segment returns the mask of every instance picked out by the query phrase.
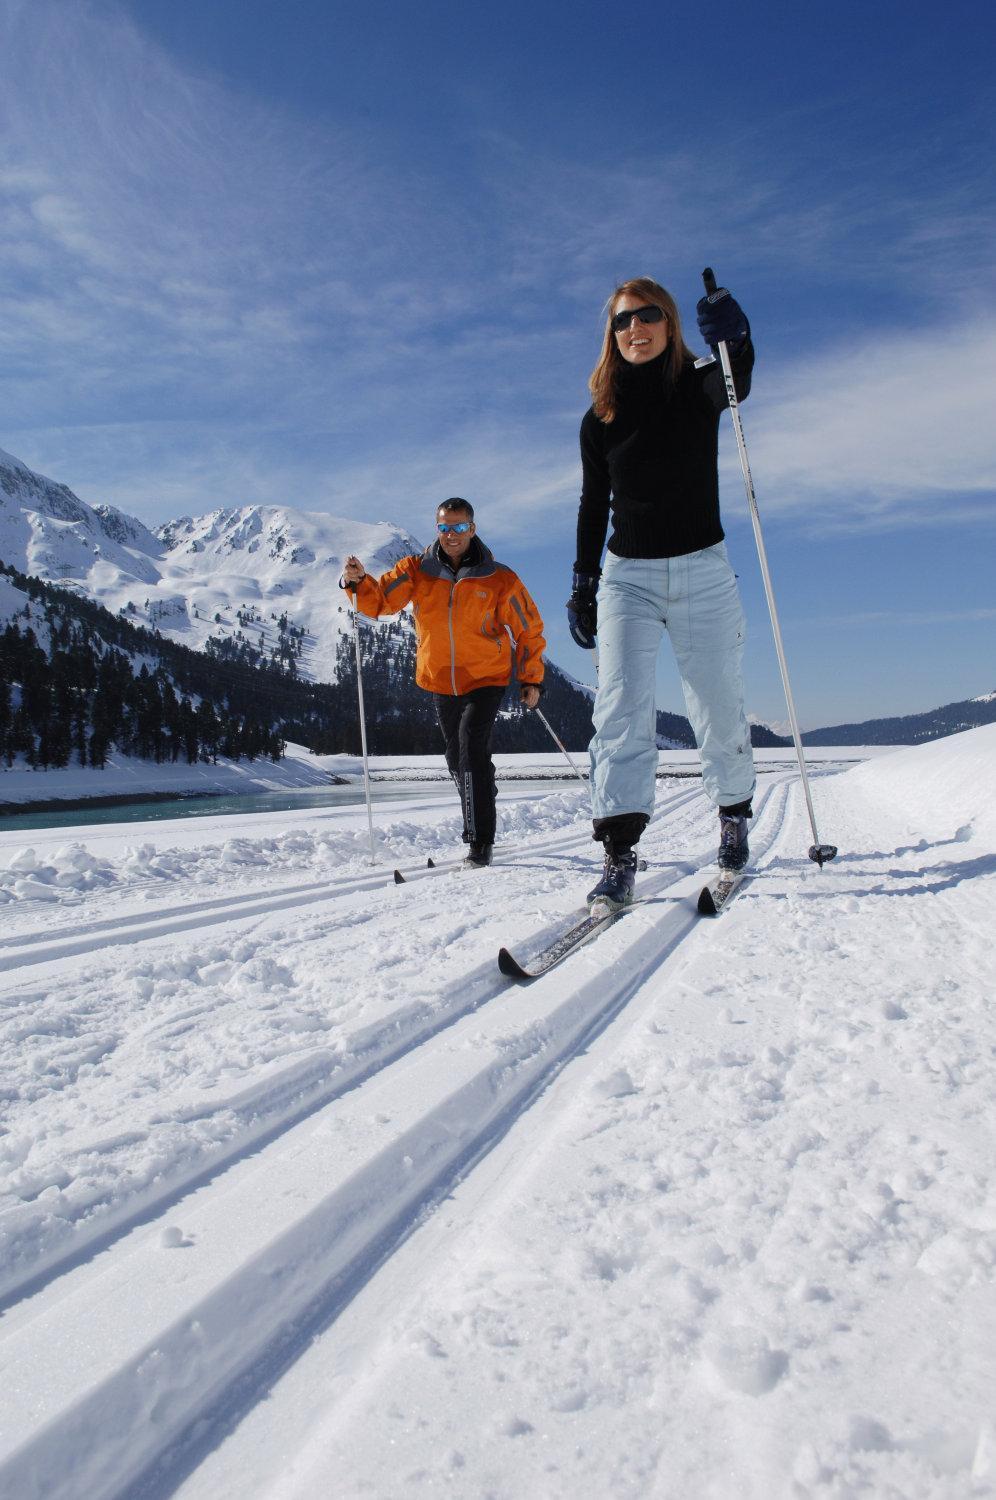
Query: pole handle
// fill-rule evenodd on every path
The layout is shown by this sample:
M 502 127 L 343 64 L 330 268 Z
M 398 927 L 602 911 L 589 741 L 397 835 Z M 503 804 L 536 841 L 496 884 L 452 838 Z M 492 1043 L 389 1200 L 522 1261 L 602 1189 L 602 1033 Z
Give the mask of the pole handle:
M 712 267 L 706 267 L 702 273 L 702 278 L 707 296 L 710 296 L 717 291 L 717 283 Z

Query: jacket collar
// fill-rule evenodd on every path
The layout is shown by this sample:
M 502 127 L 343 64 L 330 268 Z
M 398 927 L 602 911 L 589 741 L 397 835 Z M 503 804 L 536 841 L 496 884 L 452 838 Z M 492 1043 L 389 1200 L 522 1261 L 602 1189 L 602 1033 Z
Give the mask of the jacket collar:
M 442 552 L 438 541 L 431 542 L 422 555 L 421 570 L 428 576 L 456 580 L 472 577 L 487 577 L 494 574 L 496 567 L 493 555 L 476 534 L 455 571 Z

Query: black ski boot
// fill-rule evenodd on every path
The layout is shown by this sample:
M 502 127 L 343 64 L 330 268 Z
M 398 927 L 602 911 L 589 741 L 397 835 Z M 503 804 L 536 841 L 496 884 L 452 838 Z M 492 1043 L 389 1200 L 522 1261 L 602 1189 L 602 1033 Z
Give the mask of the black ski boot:
M 471 843 L 468 852 L 463 861 L 464 866 L 470 868 L 483 868 L 489 866 L 492 862 L 493 845 L 481 843 Z
M 718 865 L 721 870 L 740 871 L 747 863 L 749 856 L 747 817 L 743 815 L 720 812 L 720 844 L 718 854 Z
M 588 904 L 600 903 L 612 907 L 622 907 L 632 903 L 638 859 L 635 849 L 629 846 L 616 846 L 607 840 L 605 846 L 604 867 L 601 879 L 586 897 Z

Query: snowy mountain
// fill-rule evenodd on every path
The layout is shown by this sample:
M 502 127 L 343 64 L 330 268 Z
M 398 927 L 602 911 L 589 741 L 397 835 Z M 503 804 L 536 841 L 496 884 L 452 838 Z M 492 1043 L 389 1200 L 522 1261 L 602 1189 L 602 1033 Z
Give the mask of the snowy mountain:
M 154 532 L 111 506 L 89 507 L 64 486 L 37 474 L 0 449 L 0 558 L 21 572 L 78 592 L 193 649 L 204 650 L 207 641 L 242 636 L 266 657 L 278 654 L 281 617 L 287 629 L 304 632 L 297 668 L 301 676 L 316 681 L 335 681 L 338 640 L 350 622 L 338 584 L 345 556 L 355 551 L 373 570 L 383 571 L 408 552 L 422 550 L 415 537 L 387 523 L 366 523 L 284 507 L 251 506 L 173 520 Z
M 422 544 L 406 531 L 386 522 L 365 522 L 278 506 L 247 506 L 173 520 L 153 531 L 112 506 L 89 507 L 66 487 L 34 472 L 0 449 L 0 560 L 19 572 L 75 592 L 135 624 L 197 651 L 222 647 L 259 661 L 281 661 L 307 682 L 354 685 L 350 612 L 338 584 L 345 557 L 354 552 L 372 572 L 383 572 L 404 555 L 422 550 Z M 426 718 L 426 699 L 413 685 L 413 634 L 408 613 L 379 624 L 362 622 L 369 653 L 380 661 L 379 693 L 371 694 L 368 710 L 372 724 L 393 729 Z M 591 691 L 548 661 L 546 710 L 572 749 L 583 750 L 591 736 Z M 538 721 L 517 718 L 514 726 L 499 722 L 495 743 L 497 749 L 536 749 L 548 742 Z M 658 716 L 659 745 L 663 748 L 690 747 L 694 741 L 686 718 L 661 711 Z M 395 750 L 394 740 L 380 744 L 384 754 Z M 0 600 L 0 624 L 11 615 Z
M 81 585 L 96 597 L 111 579 L 128 578 L 133 586 L 154 584 L 158 576 L 153 560 L 161 545 L 148 529 L 109 506 L 98 511 L 85 504 L 65 486 L 33 472 L 18 460 L 0 449 L 0 557 L 24 573 L 68 586 Z

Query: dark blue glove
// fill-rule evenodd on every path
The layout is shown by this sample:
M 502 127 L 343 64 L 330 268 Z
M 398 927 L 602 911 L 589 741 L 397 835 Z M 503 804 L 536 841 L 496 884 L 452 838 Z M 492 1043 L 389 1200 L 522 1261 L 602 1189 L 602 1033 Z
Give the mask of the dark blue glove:
M 714 349 L 721 342 L 726 342 L 731 354 L 735 354 L 747 339 L 749 332 L 747 320 L 740 306 L 725 288 L 718 288 L 716 292 L 699 300 L 696 311 L 699 330 L 705 343 Z
M 569 627 L 573 639 L 578 646 L 586 650 L 594 650 L 597 627 L 597 616 L 596 593 L 599 575 L 582 573 L 575 568 L 572 583 L 572 593 L 567 603 Z

